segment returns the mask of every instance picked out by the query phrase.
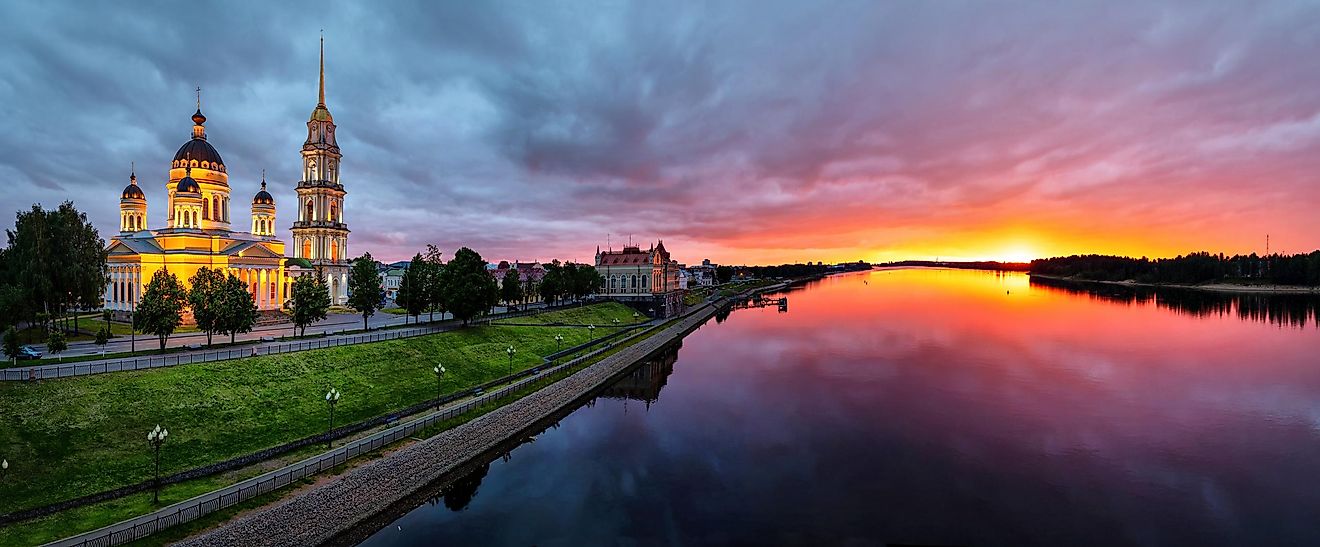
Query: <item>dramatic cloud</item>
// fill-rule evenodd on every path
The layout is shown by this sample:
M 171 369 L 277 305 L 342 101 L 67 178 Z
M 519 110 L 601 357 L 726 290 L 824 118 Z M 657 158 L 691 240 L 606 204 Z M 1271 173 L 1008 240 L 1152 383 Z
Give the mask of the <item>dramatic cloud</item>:
M 1308 61 L 1320 47 L 1320 5 L 1311 2 L 1243 3 L 984 2 L 434 3 L 357 4 L 241 2 L 7 3 L 0 10 L 0 165 L 5 211 L 73 199 L 108 236 L 117 228 L 117 198 L 133 161 L 149 199 L 152 226 L 163 225 L 167 164 L 190 131 L 194 87 L 200 84 L 210 139 L 227 161 L 236 204 L 250 198 L 266 168 L 287 241 L 305 122 L 315 102 L 318 30 L 326 29 L 328 103 L 340 128 L 352 252 L 399 260 L 434 242 L 447 251 L 467 244 L 491 258 L 588 259 L 598 243 L 662 239 L 683 261 L 762 262 L 859 259 L 1004 257 L 1093 251 L 1161 255 L 1204 249 L 1231 252 L 1259 251 L 1268 232 L 1276 250 L 1301 251 L 1320 246 L 1313 210 L 1320 196 L 1320 64 Z

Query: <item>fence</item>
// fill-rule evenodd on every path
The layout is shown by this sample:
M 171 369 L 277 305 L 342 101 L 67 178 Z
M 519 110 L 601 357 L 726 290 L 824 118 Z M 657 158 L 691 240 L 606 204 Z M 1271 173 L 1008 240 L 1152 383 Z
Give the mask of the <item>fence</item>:
M 332 338 L 250 346 L 203 352 L 180 353 L 175 355 L 149 356 L 91 363 L 53 364 L 0 369 L 0 381 L 21 381 L 63 378 L 96 374 L 167 367 L 197 363 L 211 362 L 323 348 L 420 336 L 452 329 L 455 324 L 455 320 L 447 320 L 416 327 L 398 328 L 356 335 L 336 335 Z M 549 308 L 491 315 L 489 320 L 519 317 L 541 312 Z
M 429 428 L 501 400 L 513 398 L 517 393 L 537 383 L 565 375 L 578 365 L 612 348 L 614 344 L 610 343 L 587 354 L 548 368 L 539 367 L 523 372 L 528 376 L 498 390 L 474 398 L 466 402 L 384 430 L 307 459 L 167 507 L 158 511 L 50 544 L 58 546 L 96 547 L 118 545 L 139 539 L 169 527 L 188 522 L 222 509 L 270 492 L 294 482 L 340 465 L 357 456 L 371 452 Z M 635 329 L 629 339 L 652 329 Z

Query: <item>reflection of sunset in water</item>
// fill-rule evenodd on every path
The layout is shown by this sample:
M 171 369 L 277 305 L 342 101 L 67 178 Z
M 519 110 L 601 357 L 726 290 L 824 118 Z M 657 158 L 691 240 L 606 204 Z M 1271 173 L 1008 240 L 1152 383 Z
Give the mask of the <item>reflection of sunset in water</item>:
M 1320 491 L 1310 486 L 1320 467 L 1320 329 L 1277 321 L 1240 319 L 1231 298 L 1173 295 L 1132 298 L 1112 290 L 1095 295 L 1032 284 L 1026 275 L 938 269 L 895 269 L 834 276 L 788 292 L 789 313 L 770 308 L 737 310 L 722 324 L 709 323 L 685 340 L 668 378 L 646 378 L 665 387 L 649 406 L 601 398 L 492 467 L 470 509 L 458 513 L 421 509 L 399 520 L 403 530 L 382 530 L 371 544 L 415 544 L 408 537 L 502 544 L 628 542 L 841 543 L 849 541 L 984 545 L 1051 545 L 1316 544 L 1320 539 L 1312 511 L 1320 505 Z M 1309 307 L 1270 301 L 1271 315 Z

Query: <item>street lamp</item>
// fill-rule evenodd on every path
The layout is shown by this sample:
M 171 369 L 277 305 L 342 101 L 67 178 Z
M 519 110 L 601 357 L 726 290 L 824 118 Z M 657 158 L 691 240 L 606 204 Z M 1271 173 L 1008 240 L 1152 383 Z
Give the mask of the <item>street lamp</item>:
M 587 328 L 589 332 L 590 340 L 594 342 L 594 332 L 595 328 L 594 324 L 589 324 Z
M 612 319 L 613 323 L 616 327 L 621 323 L 619 319 L 617 318 Z
M 325 397 L 329 410 L 329 427 L 327 431 L 327 448 L 332 448 L 332 435 L 334 420 L 334 409 L 341 396 L 341 392 L 334 388 L 331 388 L 327 393 Z
M 641 315 L 637 312 L 635 310 L 632 316 L 635 322 Z
M 512 375 L 512 370 L 513 358 L 517 351 L 514 347 L 510 345 L 506 350 L 506 352 L 509 358 L 509 374 Z
M 158 423 L 154 429 L 147 434 L 147 438 L 154 450 L 155 476 L 154 480 L 153 503 L 159 503 L 160 471 L 160 450 L 163 443 L 168 435 L 168 429 L 162 429 Z
M 437 390 L 436 409 L 440 410 L 441 383 L 446 370 L 443 365 L 437 364 L 433 369 L 437 379 Z
M 7 476 L 7 471 L 9 467 L 9 464 L 6 458 L 2 461 L 0 461 L 0 481 L 3 481 Z
M 560 334 L 556 334 L 555 339 L 557 346 L 557 353 L 561 350 L 561 346 L 564 339 L 564 337 Z

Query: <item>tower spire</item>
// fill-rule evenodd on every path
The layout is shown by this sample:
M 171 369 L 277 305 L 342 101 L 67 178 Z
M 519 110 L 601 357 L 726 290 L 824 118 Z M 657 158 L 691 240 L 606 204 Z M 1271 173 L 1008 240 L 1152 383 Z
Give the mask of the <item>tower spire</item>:
M 131 161 L 131 166 L 130 183 L 132 184 L 136 184 L 135 167 L 135 161 L 133 161 L 132 163 Z
M 266 174 L 266 171 L 263 167 L 262 172 L 261 190 L 265 190 L 266 188 L 266 183 L 265 178 Z
M 324 43 L 323 28 L 322 31 L 320 41 L 320 60 L 319 83 L 318 105 L 323 106 L 325 105 L 325 90 L 324 67 Z

